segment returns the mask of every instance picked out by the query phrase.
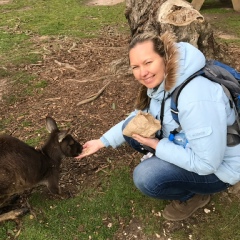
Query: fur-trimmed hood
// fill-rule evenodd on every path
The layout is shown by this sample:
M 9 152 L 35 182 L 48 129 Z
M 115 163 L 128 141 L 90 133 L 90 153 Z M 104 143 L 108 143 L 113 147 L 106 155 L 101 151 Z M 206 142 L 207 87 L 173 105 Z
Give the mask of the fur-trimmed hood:
M 176 43 L 175 36 L 167 32 L 160 36 L 163 42 L 166 55 L 165 58 L 166 63 L 166 67 L 165 78 L 161 85 L 156 89 L 148 89 L 147 93 L 150 98 L 154 98 L 159 99 L 159 93 L 161 96 L 165 89 L 165 91 L 170 93 L 178 86 L 190 76 L 200 69 L 204 67 L 206 61 L 205 57 L 202 52 L 192 45 L 186 42 Z

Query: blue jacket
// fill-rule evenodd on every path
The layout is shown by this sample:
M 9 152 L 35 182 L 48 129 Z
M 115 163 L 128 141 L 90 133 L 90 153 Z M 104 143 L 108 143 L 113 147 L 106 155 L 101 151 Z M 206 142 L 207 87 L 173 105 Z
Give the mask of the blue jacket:
M 155 155 L 163 160 L 200 175 L 205 175 L 214 174 L 222 181 L 233 185 L 240 180 L 240 144 L 234 147 L 228 147 L 226 143 L 227 141 L 227 126 L 233 124 L 235 120 L 234 110 L 230 106 L 228 98 L 220 85 L 209 80 L 201 76 L 198 76 L 185 86 L 180 95 L 178 100 L 179 120 L 189 142 L 189 147 L 184 148 L 168 140 L 169 132 L 178 127 L 177 123 L 173 120 L 170 110 L 170 97 L 165 101 L 164 118 L 162 125 L 163 134 L 164 138 L 158 142 Z M 169 94 L 186 79 L 205 65 L 206 60 L 203 54 L 196 48 L 190 44 L 181 42 L 176 44 L 179 55 L 178 68 L 177 77 L 173 87 L 169 90 Z M 100 138 L 106 147 L 111 146 L 114 148 L 120 145 L 125 141 L 122 134 L 122 125 L 125 119 L 113 127 Z M 166 78 L 157 90 L 152 89 L 148 89 L 148 95 L 151 99 L 150 106 L 148 111 L 159 120 L 161 104 L 163 97 L 166 82 Z M 129 117 L 136 115 L 136 109 Z

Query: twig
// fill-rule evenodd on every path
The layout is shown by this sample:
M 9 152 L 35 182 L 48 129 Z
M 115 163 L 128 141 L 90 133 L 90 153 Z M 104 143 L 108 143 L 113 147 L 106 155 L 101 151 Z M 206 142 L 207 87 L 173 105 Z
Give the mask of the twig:
M 110 166 L 108 165 L 106 165 L 96 170 L 95 173 L 96 173 L 103 170 L 104 169 Z
M 112 81 L 109 81 L 106 85 L 95 94 L 94 93 L 93 97 L 86 99 L 78 103 L 77 102 L 77 106 L 90 102 L 94 100 L 100 96 L 105 89 Z
M 232 220 L 227 223 L 229 224 L 226 224 L 226 226 L 220 229 L 222 231 L 226 229 L 233 221 L 234 223 L 234 221 L 238 216 L 239 218 L 239 213 L 238 213 L 231 219 Z
M 28 66 L 43 66 L 43 64 L 41 63 L 37 64 L 31 64 Z
M 19 236 L 21 232 L 21 227 L 17 232 L 15 236 L 14 235 L 14 239 L 17 239 Z
M 117 76 L 114 74 L 110 74 L 112 75 L 103 76 L 93 80 L 86 79 L 82 80 L 71 79 L 67 79 L 64 81 L 72 81 L 81 83 L 92 82 L 99 81 L 104 79 L 108 77 Z
M 73 70 L 78 71 L 76 68 L 67 63 L 62 63 L 56 60 L 53 61 L 60 66 L 64 67 L 64 68 Z
M 100 47 L 102 46 L 96 46 L 95 48 L 95 46 L 83 43 L 82 44 L 82 45 L 88 48 L 95 49 L 126 49 L 125 45 L 124 47 L 119 46 L 119 47 L 106 46 Z
M 49 101 L 60 100 L 61 98 L 62 97 L 58 97 L 54 98 L 49 98 L 45 99 L 45 101 Z
M 75 48 L 77 44 L 74 42 L 71 47 L 67 50 L 70 54 L 71 52 L 71 50 Z
M 51 51 L 44 46 L 43 49 L 43 50 L 48 52 L 50 54 L 53 52 Z

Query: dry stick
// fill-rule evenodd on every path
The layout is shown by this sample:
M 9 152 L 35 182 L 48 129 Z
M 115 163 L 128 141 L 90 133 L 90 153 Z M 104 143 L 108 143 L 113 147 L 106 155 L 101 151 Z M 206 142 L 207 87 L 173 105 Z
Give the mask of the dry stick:
M 2 222 L 8 220 L 14 220 L 16 219 L 23 214 L 23 210 L 21 209 L 15 209 L 0 215 L 0 222 Z
M 108 77 L 117 76 L 114 74 L 110 74 L 112 75 L 103 76 L 93 80 L 85 79 L 87 80 L 83 80 L 69 79 L 64 80 L 66 81 L 72 81 L 80 83 L 93 82 L 102 80 Z
M 234 221 L 238 216 L 239 218 L 239 213 L 238 213 L 227 223 L 229 224 L 224 225 L 226 226 L 220 229 L 222 231 L 226 229 L 233 221 L 234 223 Z
M 63 63 L 56 60 L 54 60 L 55 63 L 62 67 L 66 68 L 67 69 L 71 69 L 77 71 L 78 71 L 76 68 L 67 63 Z
M 82 45 L 88 48 L 95 49 L 126 49 L 125 45 L 124 47 L 119 46 L 121 47 L 119 47 L 115 46 L 117 47 L 111 46 L 106 46 L 100 47 L 102 46 L 96 46 L 95 48 L 95 46 L 83 43 L 82 44 Z
M 54 98 L 49 98 L 45 99 L 45 101 L 49 101 L 60 100 L 61 98 L 62 97 L 58 97 Z
M 77 102 L 77 106 L 90 102 L 94 100 L 100 96 L 105 89 L 112 81 L 109 81 L 106 85 L 95 94 L 94 93 L 93 97 L 86 99 L 78 103 Z
M 14 239 L 17 239 L 19 236 L 21 232 L 21 229 L 19 229 L 14 237 Z
M 75 48 L 77 44 L 74 42 L 71 47 L 67 50 L 70 54 L 71 52 L 71 50 Z
M 100 171 L 104 171 L 102 170 L 106 168 L 110 166 L 109 165 L 106 165 L 96 170 L 95 173 L 98 173 Z

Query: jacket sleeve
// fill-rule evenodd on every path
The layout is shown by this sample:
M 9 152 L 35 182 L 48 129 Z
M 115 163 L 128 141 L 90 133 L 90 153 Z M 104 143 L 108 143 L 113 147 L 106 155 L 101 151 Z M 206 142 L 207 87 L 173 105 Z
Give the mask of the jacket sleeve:
M 136 115 L 137 111 L 138 110 L 134 111 L 124 120 L 120 122 L 111 128 L 105 133 L 100 137 L 100 139 L 106 147 L 112 146 L 111 147 L 115 148 L 119 146 L 125 142 L 125 140 L 123 136 L 122 131 L 123 124 L 127 119 Z
M 227 115 L 228 111 L 225 109 L 229 108 L 229 102 L 220 85 L 212 82 L 201 77 L 197 77 L 203 81 L 207 82 L 203 84 L 196 80 L 189 83 L 182 91 L 179 97 L 179 103 L 178 107 L 179 111 L 179 120 L 189 142 L 189 147 L 184 148 L 169 141 L 167 138 L 160 140 L 156 150 L 156 156 L 189 171 L 197 173 L 201 175 L 206 175 L 214 173 L 219 167 L 223 160 L 226 147 L 227 137 Z

